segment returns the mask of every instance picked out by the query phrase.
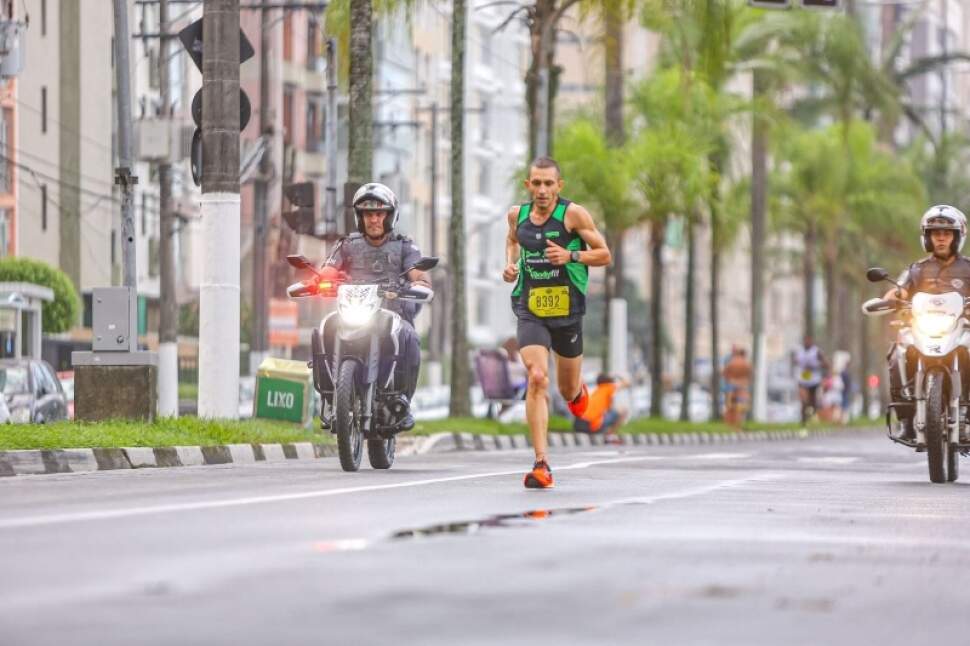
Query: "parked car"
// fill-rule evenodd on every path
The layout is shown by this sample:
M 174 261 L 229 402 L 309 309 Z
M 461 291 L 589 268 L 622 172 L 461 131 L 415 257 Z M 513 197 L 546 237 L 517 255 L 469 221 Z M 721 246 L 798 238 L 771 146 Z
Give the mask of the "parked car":
M 74 419 L 74 370 L 70 371 L 62 371 L 56 373 L 58 380 L 59 380 L 67 400 L 68 414 L 69 419 Z
M 0 388 L 10 413 L 10 421 L 16 423 L 41 423 L 68 419 L 68 401 L 60 382 L 50 364 L 42 360 L 22 358 L 0 360 Z

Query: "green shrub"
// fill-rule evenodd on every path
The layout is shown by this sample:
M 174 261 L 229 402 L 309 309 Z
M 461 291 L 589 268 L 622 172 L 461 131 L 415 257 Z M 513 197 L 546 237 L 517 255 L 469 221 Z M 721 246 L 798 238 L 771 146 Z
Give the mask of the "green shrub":
M 0 259 L 0 282 L 27 282 L 51 288 L 54 294 L 54 301 L 43 305 L 43 333 L 55 333 L 67 331 L 78 321 L 81 308 L 80 298 L 70 278 L 63 272 L 41 261 L 19 257 Z

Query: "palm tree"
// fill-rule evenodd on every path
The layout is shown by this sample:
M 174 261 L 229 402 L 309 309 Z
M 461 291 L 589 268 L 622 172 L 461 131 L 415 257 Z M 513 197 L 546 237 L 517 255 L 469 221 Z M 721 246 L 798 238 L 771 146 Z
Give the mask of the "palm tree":
M 450 416 L 470 416 L 470 373 L 468 352 L 464 254 L 465 238 L 463 210 L 464 204 L 464 106 L 466 25 L 467 20 L 465 0 L 453 0 L 450 96 L 451 147 L 450 189 L 452 214 L 449 235 L 449 273 L 453 288 L 451 296 L 451 340 L 451 393 L 449 411 Z
M 663 282 L 663 242 L 669 218 L 674 215 L 685 217 L 693 215 L 699 203 L 708 190 L 710 178 L 707 160 L 709 141 L 691 122 L 675 117 L 689 112 L 684 109 L 693 103 L 691 96 L 684 93 L 684 74 L 677 68 L 662 71 L 635 89 L 633 100 L 638 115 L 647 124 L 629 144 L 630 165 L 634 173 L 634 182 L 647 206 L 641 218 L 651 226 L 650 250 L 652 283 L 651 289 L 652 350 L 651 355 L 651 416 L 661 415 L 663 334 L 662 324 Z
M 371 0 L 350 0 L 350 57 L 349 98 L 348 181 L 352 183 L 365 183 L 371 180 L 373 169 L 373 116 L 372 95 L 373 61 L 371 38 L 373 9 Z

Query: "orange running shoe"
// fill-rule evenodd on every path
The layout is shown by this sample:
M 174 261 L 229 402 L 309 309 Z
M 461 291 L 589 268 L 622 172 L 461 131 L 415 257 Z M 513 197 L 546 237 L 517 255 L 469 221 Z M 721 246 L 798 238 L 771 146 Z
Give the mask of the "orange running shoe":
M 533 469 L 525 476 L 524 485 L 527 488 L 554 488 L 554 480 L 550 468 L 545 460 L 535 462 Z
M 577 398 L 567 404 L 570 411 L 575 417 L 581 417 L 587 410 L 589 399 L 589 394 L 587 386 L 583 383 L 581 391 Z

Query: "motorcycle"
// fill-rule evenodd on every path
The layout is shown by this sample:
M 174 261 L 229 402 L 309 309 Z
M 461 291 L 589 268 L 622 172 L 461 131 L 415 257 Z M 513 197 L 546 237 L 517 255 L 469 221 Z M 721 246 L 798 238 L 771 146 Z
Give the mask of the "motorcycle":
M 957 292 L 936 294 L 917 292 L 909 301 L 874 298 L 863 304 L 863 312 L 870 316 L 881 316 L 895 312 L 900 317 L 891 324 L 898 329 L 897 340 L 891 356 L 891 370 L 897 370 L 902 386 L 902 400 L 890 403 L 885 416 L 890 440 L 927 454 L 930 481 L 935 483 L 955 482 L 959 475 L 959 455 L 966 455 L 970 446 L 970 399 L 964 389 L 964 377 L 970 362 L 970 325 L 965 313 L 970 301 Z M 887 270 L 872 267 L 867 273 L 867 279 L 874 283 L 885 281 L 896 286 L 897 295 L 901 295 L 902 287 L 890 279 Z M 912 423 L 915 436 L 912 440 L 902 437 L 903 424 Z
M 400 314 L 383 307 L 385 300 L 409 301 L 420 305 L 433 301 L 433 290 L 420 286 L 407 286 L 406 276 L 412 270 L 428 271 L 437 265 L 438 258 L 423 258 L 387 283 L 356 282 L 343 272 L 326 267 L 318 269 L 302 255 L 287 256 L 288 263 L 295 268 L 308 271 L 310 277 L 287 288 L 287 295 L 293 299 L 311 297 L 336 298 L 337 310 L 327 315 L 311 335 L 312 359 L 308 364 L 312 371 L 314 386 L 323 400 L 321 424 L 337 436 L 339 461 L 344 471 L 358 471 L 365 441 L 369 462 L 374 469 L 388 469 L 393 465 L 397 434 L 405 429 L 402 424 L 410 409 L 403 382 L 395 374 L 404 349 L 399 347 Z

